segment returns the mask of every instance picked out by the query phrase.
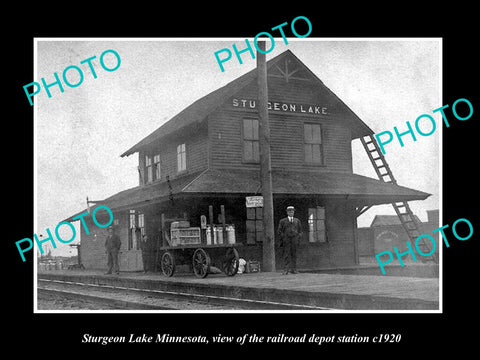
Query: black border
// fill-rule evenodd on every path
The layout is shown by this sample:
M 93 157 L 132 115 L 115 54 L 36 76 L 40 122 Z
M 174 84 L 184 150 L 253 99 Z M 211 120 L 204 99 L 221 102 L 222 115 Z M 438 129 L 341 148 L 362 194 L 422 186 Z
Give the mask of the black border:
M 475 322 L 471 328 L 468 320 L 475 315 L 475 257 L 478 252 L 478 216 L 473 209 L 476 179 L 475 142 L 478 112 L 478 90 L 474 93 L 474 81 L 479 78 L 474 32 L 473 8 L 459 4 L 449 9 L 427 9 L 423 12 L 404 3 L 390 4 L 383 9 L 371 8 L 362 4 L 357 8 L 331 9 L 318 4 L 310 9 L 277 3 L 264 12 L 240 2 L 210 9 L 206 4 L 197 12 L 190 8 L 178 12 L 159 4 L 122 11 L 123 3 L 102 12 L 92 5 L 59 14 L 28 10 L 32 15 L 19 17 L 12 30 L 8 31 L 7 49 L 8 85 L 4 94 L 8 100 L 3 104 L 8 111 L 4 129 L 16 143 L 4 147 L 4 178 L 8 178 L 4 206 L 8 206 L 3 258 L 7 264 L 5 268 L 7 313 L 11 313 L 16 330 L 10 329 L 4 343 L 13 350 L 23 349 L 26 344 L 38 355 L 50 347 L 60 356 L 77 353 L 108 354 L 115 350 L 125 351 L 125 345 L 104 346 L 80 343 L 83 333 L 121 335 L 132 332 L 152 334 L 167 333 L 174 335 L 223 335 L 235 336 L 247 333 L 267 336 L 282 333 L 292 336 L 314 333 L 318 335 L 350 335 L 373 336 L 382 333 L 402 333 L 401 344 L 360 344 L 319 346 L 311 344 L 266 346 L 257 344 L 238 346 L 234 344 L 210 346 L 150 344 L 132 346 L 140 354 L 165 354 L 166 349 L 174 349 L 173 357 L 192 351 L 204 351 L 209 357 L 222 350 L 227 357 L 244 350 L 270 350 L 262 357 L 289 347 L 305 356 L 309 352 L 315 354 L 347 352 L 377 354 L 401 354 L 416 356 L 423 352 L 430 355 L 458 347 L 463 351 L 474 346 Z M 33 255 L 22 264 L 14 242 L 33 235 L 33 110 L 26 100 L 22 87 L 33 79 L 33 37 L 250 37 L 300 15 L 308 17 L 313 25 L 312 37 L 443 37 L 443 60 L 444 104 L 451 104 L 459 98 L 467 98 L 474 106 L 474 116 L 466 122 L 451 120 L 451 128 L 443 128 L 443 224 L 451 224 L 459 218 L 469 218 L 475 229 L 473 237 L 465 242 L 453 240 L 449 249 L 444 247 L 443 314 L 155 314 L 33 314 Z

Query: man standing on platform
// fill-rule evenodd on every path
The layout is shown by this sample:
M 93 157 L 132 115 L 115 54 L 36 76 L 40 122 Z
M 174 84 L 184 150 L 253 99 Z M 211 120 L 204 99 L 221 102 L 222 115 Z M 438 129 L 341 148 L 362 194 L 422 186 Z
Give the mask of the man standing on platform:
M 107 255 L 107 263 L 108 269 L 106 274 L 111 274 L 113 269 L 117 275 L 119 272 L 118 256 L 121 245 L 121 242 L 119 237 L 114 232 L 113 226 L 108 226 L 108 235 L 105 242 L 105 246 Z
M 295 210 L 293 206 L 287 206 L 287 217 L 280 220 L 277 232 L 277 237 L 279 241 L 279 246 L 283 248 L 284 268 L 283 274 L 286 275 L 290 272 L 294 274 L 297 274 L 296 265 L 296 248 L 302 236 L 302 228 L 300 220 L 294 217 L 294 212 Z
M 148 244 L 147 239 L 148 241 L 147 235 L 143 235 L 141 238 L 140 246 L 142 253 L 142 257 L 143 267 L 144 273 L 147 273 L 148 269 Z

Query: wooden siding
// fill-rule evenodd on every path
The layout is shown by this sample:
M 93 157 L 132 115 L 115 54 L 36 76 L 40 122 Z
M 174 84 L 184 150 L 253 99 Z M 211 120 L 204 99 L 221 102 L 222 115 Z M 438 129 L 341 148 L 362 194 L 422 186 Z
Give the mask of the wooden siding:
M 341 201 L 334 201 L 320 198 L 316 200 L 308 199 L 303 199 L 281 198 L 274 200 L 275 224 L 275 230 L 277 229 L 280 219 L 286 216 L 285 211 L 286 204 L 293 205 L 297 210 L 294 215 L 302 222 L 303 237 L 297 248 L 297 267 L 300 269 L 316 269 L 336 267 L 347 267 L 356 265 L 355 246 L 354 247 L 355 235 L 354 208 L 349 202 Z M 308 243 L 308 208 L 317 206 L 318 205 L 324 206 L 326 213 L 326 222 L 327 242 L 323 243 Z M 262 252 L 261 243 L 252 245 L 246 243 L 243 234 L 237 234 L 237 239 L 241 239 L 244 244 L 239 250 L 240 256 L 247 260 L 256 260 L 262 262 Z M 283 249 L 277 245 L 275 253 L 276 269 L 281 270 L 284 266 Z M 236 229 L 240 232 L 244 230 L 236 224 Z
M 274 225 L 276 231 L 280 219 L 284 217 L 286 204 L 293 205 L 297 210 L 295 214 L 301 221 L 304 235 L 297 249 L 297 263 L 299 269 L 314 269 L 349 266 L 355 266 L 355 247 L 354 208 L 350 202 L 329 200 L 321 197 L 305 199 L 282 197 L 274 199 Z M 246 210 L 244 197 L 234 197 L 232 198 L 201 198 L 178 202 L 174 208 L 162 207 L 158 205 L 145 206 L 138 209 L 145 216 L 145 232 L 149 238 L 147 242 L 149 270 L 154 269 L 156 243 L 161 239 L 159 233 L 161 213 L 165 213 L 169 216 L 185 211 L 192 226 L 200 226 L 200 215 L 208 215 L 208 205 L 213 205 L 215 224 L 220 213 L 220 205 L 224 205 L 226 213 L 226 223 L 235 225 L 236 241 L 244 245 L 238 248 L 240 256 L 247 260 L 257 260 L 262 262 L 262 243 L 247 244 L 246 233 Z M 82 262 L 87 269 L 106 269 L 107 261 L 104 245 L 107 235 L 107 230 L 99 228 L 92 222 L 91 218 L 85 217 L 90 234 L 86 234 L 83 227 L 81 233 L 81 254 Z M 115 228 L 115 232 L 120 238 L 122 244 L 119 259 L 120 271 L 143 271 L 142 254 L 140 250 L 128 250 L 129 211 L 114 212 L 114 219 L 119 220 Z M 325 206 L 326 214 L 326 223 L 327 243 L 308 243 L 308 207 Z M 276 246 L 276 266 L 279 271 L 284 265 L 282 248 Z M 99 219 L 99 223 L 106 223 L 106 220 Z
M 269 85 L 269 97 L 270 101 L 288 102 L 326 106 L 333 113 L 328 115 L 317 115 L 288 112 L 280 112 L 270 111 L 269 115 L 271 138 L 271 159 L 272 169 L 281 169 L 299 171 L 325 171 L 352 172 L 351 135 L 350 129 L 341 121 L 341 117 L 328 104 L 322 103 L 320 95 L 310 83 L 290 80 L 289 84 L 282 80 L 274 78 Z M 257 111 L 254 109 L 232 106 L 232 99 L 256 99 L 255 84 L 248 86 L 229 100 L 208 117 L 209 123 L 210 154 L 211 168 L 217 168 L 228 167 L 250 169 L 255 168 L 259 165 L 243 162 L 242 118 L 257 118 Z M 323 152 L 324 163 L 320 165 L 307 164 L 304 160 L 304 136 L 303 127 L 304 123 L 320 124 L 322 130 Z
M 355 246 L 355 225 L 354 221 L 355 217 L 355 209 L 350 203 L 338 201 L 338 202 L 331 201 L 326 204 L 326 220 L 327 234 L 329 245 L 330 259 L 331 265 L 336 267 L 341 266 L 354 266 L 356 261 Z
M 97 227 L 89 217 L 85 217 L 86 223 L 90 233 L 87 235 L 83 226 L 81 226 L 81 260 L 86 269 L 94 269 L 107 270 L 107 257 L 105 251 L 105 242 L 108 235 L 108 230 Z M 114 225 L 115 233 L 120 237 L 121 245 L 119 256 L 119 265 L 120 271 L 143 271 L 142 251 L 135 249 L 128 250 L 129 228 L 129 210 L 126 211 L 114 212 L 114 219 L 118 220 L 118 225 Z M 146 234 L 153 234 L 153 228 L 160 225 L 154 221 L 155 217 L 141 209 L 140 211 L 145 213 Z M 148 240 L 147 247 L 149 250 L 149 257 L 150 269 L 153 269 L 154 263 L 153 264 L 156 237 L 152 235 Z M 98 220 L 101 223 L 106 223 L 107 221 Z
M 81 226 L 81 260 L 86 269 L 107 269 L 107 257 L 105 251 L 105 242 L 108 232 L 106 228 L 100 228 L 94 224 L 91 218 L 85 216 L 86 224 L 90 233 L 87 235 L 83 226 Z M 119 257 L 119 265 L 120 271 L 130 270 L 131 271 L 142 269 L 141 251 L 137 250 L 128 250 L 128 228 L 129 224 L 128 211 L 114 213 L 114 219 L 118 219 L 118 225 L 115 226 L 115 232 L 119 237 L 121 241 L 121 245 Z M 100 223 L 106 223 L 107 220 L 104 221 L 97 219 Z
M 107 235 L 107 230 L 98 228 L 89 217 L 84 217 L 85 221 L 90 233 L 88 236 L 86 233 L 84 227 L 80 225 L 81 231 L 81 260 L 86 269 L 107 269 L 107 259 L 104 246 Z M 122 248 L 127 244 L 122 242 Z

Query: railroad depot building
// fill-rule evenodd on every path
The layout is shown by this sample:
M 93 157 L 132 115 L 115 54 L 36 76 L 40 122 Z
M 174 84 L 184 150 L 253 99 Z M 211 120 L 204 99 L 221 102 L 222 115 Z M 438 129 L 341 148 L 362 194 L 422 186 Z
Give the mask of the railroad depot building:
M 121 239 L 120 270 L 143 270 L 139 240 L 142 235 L 147 234 L 148 263 L 153 270 L 162 245 L 169 243 L 170 225 L 163 219 L 185 219 L 191 227 L 201 227 L 202 214 L 210 219 L 209 206 L 213 206 L 213 218 L 216 225 L 221 223 L 221 206 L 224 206 L 224 222 L 234 228 L 234 238 L 240 258 L 262 261 L 262 207 L 247 207 L 246 197 L 261 195 L 259 167 L 259 124 L 257 110 L 257 74 L 255 69 L 193 103 L 143 139 L 124 152 L 121 156 L 138 156 L 139 185 L 115 194 L 96 204 L 108 206 L 113 212 L 115 231 Z M 352 169 L 352 140 L 375 133 L 291 52 L 287 50 L 267 62 L 271 158 L 275 230 L 287 207 L 292 204 L 296 209 L 295 216 L 301 220 L 304 234 L 297 251 L 299 269 L 314 269 L 351 266 L 359 263 L 359 248 L 356 218 L 363 207 L 400 201 L 425 200 L 430 194 L 355 174 Z M 81 226 L 81 260 L 86 269 L 104 269 L 106 265 L 104 244 L 107 231 L 87 222 L 90 235 Z M 279 270 L 283 265 L 281 250 L 276 246 L 276 266 Z M 65 220 L 70 221 L 83 210 Z

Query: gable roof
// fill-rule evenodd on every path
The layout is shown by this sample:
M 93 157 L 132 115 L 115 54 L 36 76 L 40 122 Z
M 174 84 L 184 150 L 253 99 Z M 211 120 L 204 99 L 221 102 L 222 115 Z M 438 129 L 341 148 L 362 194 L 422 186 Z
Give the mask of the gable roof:
M 210 93 L 191 104 L 164 124 L 122 154 L 121 157 L 128 156 L 138 151 L 149 144 L 187 126 L 196 122 L 201 122 L 211 113 L 244 87 L 249 84 L 257 78 L 257 69 L 255 68 L 222 87 Z M 311 75 L 315 82 L 326 92 L 333 102 L 338 103 L 341 108 L 346 111 L 347 116 L 346 121 L 355 128 L 352 132 L 352 139 L 374 133 L 349 107 L 329 89 L 323 83 L 314 73 L 293 54 L 290 50 L 286 51 L 267 61 L 267 71 L 275 64 L 288 56 L 294 59 L 307 73 Z

